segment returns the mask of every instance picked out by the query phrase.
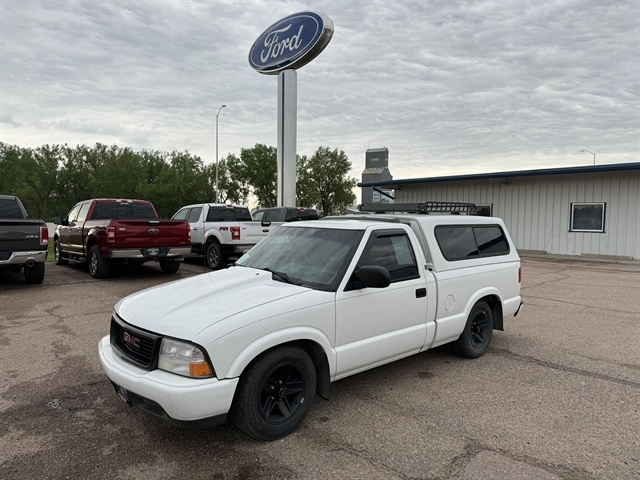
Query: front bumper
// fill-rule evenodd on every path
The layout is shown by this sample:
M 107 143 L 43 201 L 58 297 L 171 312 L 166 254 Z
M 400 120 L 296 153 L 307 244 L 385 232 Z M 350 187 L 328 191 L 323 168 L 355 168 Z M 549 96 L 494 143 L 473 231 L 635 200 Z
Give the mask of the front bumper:
M 160 370 L 147 371 L 123 360 L 113 352 L 109 336 L 105 336 L 98 344 L 99 356 L 103 370 L 116 388 L 120 387 L 125 390 L 130 404 L 161 418 L 175 425 L 190 428 L 207 428 L 224 423 L 232 401 L 239 378 L 220 380 L 215 378 L 207 379 L 192 379 Z
M 177 247 L 169 248 L 165 247 L 134 249 L 110 249 L 109 254 L 110 258 L 119 259 L 148 259 L 161 258 L 159 259 L 182 257 L 191 253 L 191 246 L 186 247 Z
M 13 252 L 7 260 L 0 260 L 0 266 L 11 265 L 23 265 L 31 260 L 37 263 L 42 263 L 46 261 L 47 254 L 47 250 L 42 250 L 38 251 L 31 251 Z

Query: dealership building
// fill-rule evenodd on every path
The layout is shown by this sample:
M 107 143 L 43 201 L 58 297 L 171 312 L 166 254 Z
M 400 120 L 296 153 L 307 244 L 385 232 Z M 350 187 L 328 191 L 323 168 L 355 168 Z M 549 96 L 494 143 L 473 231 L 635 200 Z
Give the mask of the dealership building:
M 546 169 L 407 179 L 362 181 L 358 186 L 377 192 L 391 192 L 395 203 L 419 203 L 427 201 L 469 202 L 477 205 L 479 215 L 495 216 L 503 219 L 518 250 L 524 253 L 542 253 L 625 260 L 640 260 L 640 162 Z

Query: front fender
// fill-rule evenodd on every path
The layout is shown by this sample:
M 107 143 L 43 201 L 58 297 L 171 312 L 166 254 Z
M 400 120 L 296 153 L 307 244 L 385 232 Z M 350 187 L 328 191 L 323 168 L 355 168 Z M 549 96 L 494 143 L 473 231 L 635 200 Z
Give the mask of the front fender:
M 334 377 L 336 369 L 336 360 L 335 351 L 326 335 L 318 329 L 306 326 L 298 326 L 285 329 L 270 333 L 255 340 L 244 348 L 231 362 L 223 378 L 234 378 L 240 376 L 249 363 L 259 355 L 264 352 L 276 346 L 301 340 L 314 342 L 319 345 L 324 350 L 329 366 L 329 372 L 330 378 Z M 213 350 L 215 351 L 217 347 L 214 343 Z M 217 368 L 214 360 L 214 368 Z M 219 376 L 221 374 L 216 370 Z

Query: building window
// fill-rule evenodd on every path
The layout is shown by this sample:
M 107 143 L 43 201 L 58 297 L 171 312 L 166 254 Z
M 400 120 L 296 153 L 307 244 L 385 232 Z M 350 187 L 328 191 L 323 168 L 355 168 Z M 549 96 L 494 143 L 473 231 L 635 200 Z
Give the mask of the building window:
M 571 218 L 570 231 L 579 232 L 604 232 L 605 210 L 605 203 L 571 203 Z
M 477 210 L 475 214 L 476 216 L 480 216 L 491 217 L 493 213 L 493 205 L 491 204 L 476 204 Z

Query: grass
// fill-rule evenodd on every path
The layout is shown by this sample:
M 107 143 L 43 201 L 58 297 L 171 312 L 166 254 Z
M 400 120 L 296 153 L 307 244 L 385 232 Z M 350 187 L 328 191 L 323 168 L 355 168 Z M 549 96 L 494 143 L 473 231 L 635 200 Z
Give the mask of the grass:
M 48 262 L 53 262 L 55 261 L 54 256 L 53 246 L 54 246 L 53 238 L 49 238 L 48 247 L 47 263 Z

